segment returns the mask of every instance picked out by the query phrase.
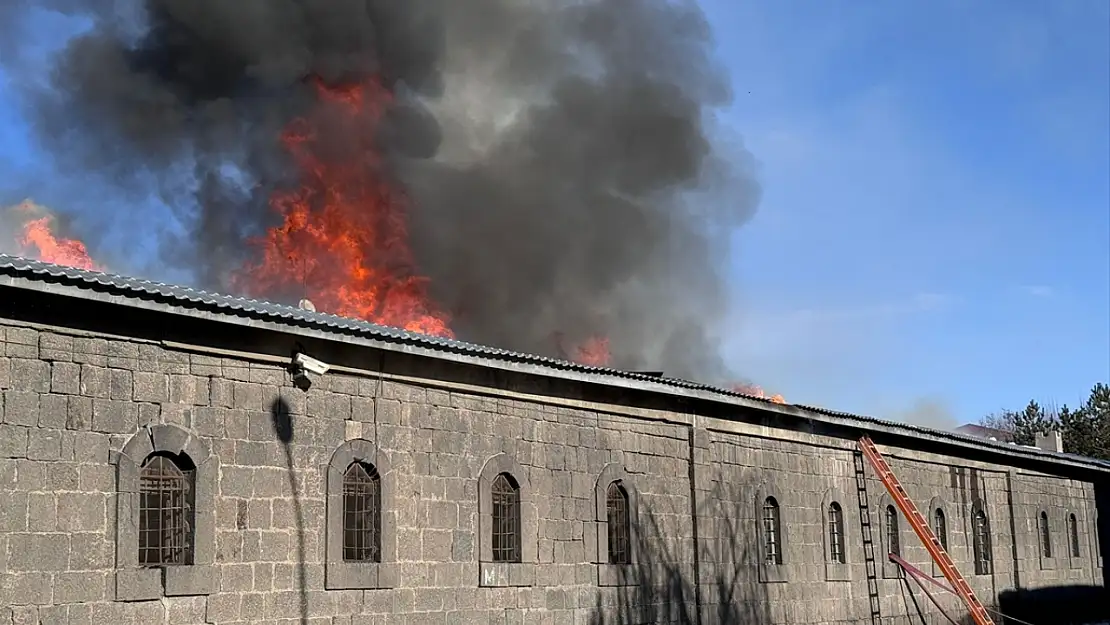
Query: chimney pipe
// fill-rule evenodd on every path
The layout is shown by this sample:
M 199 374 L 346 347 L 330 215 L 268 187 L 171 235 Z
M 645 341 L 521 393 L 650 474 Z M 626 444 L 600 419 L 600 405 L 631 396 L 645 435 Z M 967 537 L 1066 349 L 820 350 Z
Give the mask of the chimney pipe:
M 1044 451 L 1059 453 L 1063 453 L 1062 434 L 1057 430 L 1053 430 L 1046 433 L 1037 433 L 1035 440 L 1035 446 Z

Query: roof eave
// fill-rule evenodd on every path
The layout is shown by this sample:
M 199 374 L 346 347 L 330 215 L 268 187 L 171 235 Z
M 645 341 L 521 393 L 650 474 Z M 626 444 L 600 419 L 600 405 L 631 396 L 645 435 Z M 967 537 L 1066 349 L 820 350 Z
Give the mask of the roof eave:
M 203 310 L 197 305 L 188 307 L 170 302 L 174 297 L 165 295 L 113 292 L 128 291 L 126 287 L 84 281 L 79 284 L 68 284 L 65 277 L 55 276 L 49 280 L 41 277 L 0 274 L 0 287 L 9 287 L 113 304 L 167 314 L 185 316 L 327 341 L 337 341 L 371 348 L 496 369 L 679 397 L 768 412 L 787 417 L 831 425 L 843 429 L 880 433 L 894 437 L 911 438 L 957 449 L 1049 463 L 1087 471 L 1110 473 L 1110 463 L 1076 460 L 1039 449 L 1013 447 L 1003 443 L 994 443 L 952 433 L 935 431 L 907 424 L 895 424 L 872 418 L 805 406 L 785 404 L 704 388 L 692 383 L 687 386 L 678 385 L 684 381 L 650 378 L 642 379 L 617 375 L 606 370 L 566 369 L 528 362 L 464 353 L 462 349 L 418 345 L 403 337 L 375 337 L 339 328 L 310 327 L 312 323 L 294 319 L 265 320 L 262 314 L 243 309 Z

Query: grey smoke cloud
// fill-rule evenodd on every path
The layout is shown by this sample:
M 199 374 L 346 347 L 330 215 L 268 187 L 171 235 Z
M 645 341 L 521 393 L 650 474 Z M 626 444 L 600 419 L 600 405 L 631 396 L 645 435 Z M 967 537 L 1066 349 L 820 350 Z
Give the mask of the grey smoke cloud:
M 729 308 L 721 272 L 733 230 L 753 214 L 760 194 L 745 152 L 723 155 L 712 133 L 712 113 L 731 100 L 730 84 L 713 57 L 711 31 L 695 2 L 664 0 L 326 0 L 55 0 L 55 8 L 90 15 L 94 25 L 56 57 L 47 89 L 26 89 L 40 139 L 63 164 L 102 176 L 123 190 L 154 181 L 187 234 L 165 236 L 161 260 L 166 268 L 190 267 L 203 288 L 230 290 L 227 276 L 251 254 L 244 241 L 275 223 L 266 199 L 293 181 L 290 162 L 278 139 L 282 128 L 294 117 L 313 114 L 313 76 L 333 85 L 379 77 L 395 96 L 383 124 L 362 133 L 316 121 L 336 158 L 355 159 L 371 147 L 385 156 L 384 171 L 411 199 L 409 232 L 418 272 L 430 278 L 431 296 L 453 316 L 452 327 L 462 339 L 553 355 L 556 332 L 573 342 L 598 333 L 610 336 L 616 366 L 665 370 L 670 375 L 719 380 L 729 376 L 720 360 L 716 325 Z M 146 230 L 160 227 L 137 214 L 116 216 L 115 223 Z M 96 233 L 81 232 L 95 247 Z
M 898 420 L 914 425 L 940 430 L 951 430 L 961 425 L 948 402 L 941 398 L 933 397 L 919 397 L 913 401 L 911 405 L 900 410 L 894 411 L 894 417 Z

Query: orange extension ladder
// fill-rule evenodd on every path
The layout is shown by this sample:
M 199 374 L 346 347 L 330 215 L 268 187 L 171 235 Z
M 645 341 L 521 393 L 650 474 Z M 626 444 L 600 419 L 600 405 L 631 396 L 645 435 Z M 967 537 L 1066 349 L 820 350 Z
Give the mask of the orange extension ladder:
M 925 517 L 921 514 L 896 477 L 885 459 L 881 455 L 870 437 L 864 436 L 857 441 L 860 449 L 893 499 L 897 507 L 908 520 L 919 538 L 927 549 L 933 560 L 941 569 L 946 578 L 966 605 L 976 625 L 995 625 L 986 609 L 978 599 L 969 585 L 956 568 L 954 563 L 931 529 Z

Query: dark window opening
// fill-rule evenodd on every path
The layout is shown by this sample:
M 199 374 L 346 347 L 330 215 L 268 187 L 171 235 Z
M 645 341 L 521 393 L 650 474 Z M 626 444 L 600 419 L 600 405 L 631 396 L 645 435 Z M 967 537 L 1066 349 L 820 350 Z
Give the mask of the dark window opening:
M 1078 527 L 1077 518 L 1075 514 L 1069 514 L 1068 524 L 1069 534 L 1069 543 L 1071 551 L 1071 557 L 1075 558 L 1079 558 L 1081 554 Z
M 840 504 L 836 502 L 832 502 L 828 509 L 828 518 L 829 558 L 831 562 L 841 564 L 846 563 L 846 557 L 844 543 L 844 523 L 843 512 Z
M 353 462 L 344 473 L 343 484 L 343 560 L 349 562 L 380 562 L 381 499 L 380 494 L 380 479 L 375 467 L 359 462 Z
M 1052 551 L 1050 530 L 1047 512 L 1042 511 L 1039 516 L 1038 524 L 1039 528 L 1041 547 L 1041 553 L 1044 558 L 1052 558 Z
M 491 511 L 492 531 L 491 543 L 493 562 L 521 562 L 521 547 L 520 492 L 519 487 L 510 475 L 503 473 L 494 478 L 491 489 L 492 507 Z
M 973 515 L 973 547 L 975 566 L 975 573 L 979 575 L 985 575 L 990 574 L 991 570 L 990 539 L 990 531 L 987 516 L 983 510 L 977 508 Z
M 629 501 L 627 491 L 617 482 L 612 482 L 607 489 L 608 558 L 609 564 L 631 564 Z
M 934 511 L 934 518 L 933 531 L 937 539 L 943 548 L 946 550 L 948 549 L 946 520 L 945 515 L 942 509 L 938 508 Z
M 193 540 L 195 493 L 195 468 L 187 456 L 159 453 L 149 456 L 140 470 L 139 517 L 139 564 L 145 566 L 188 565 L 193 564 Z
M 885 512 L 885 523 L 888 552 L 900 556 L 899 524 L 898 513 L 897 509 L 892 505 L 887 505 Z
M 781 533 L 780 510 L 777 501 L 772 497 L 768 497 L 763 504 L 763 513 L 764 555 L 766 564 L 783 564 L 783 558 L 781 540 Z

